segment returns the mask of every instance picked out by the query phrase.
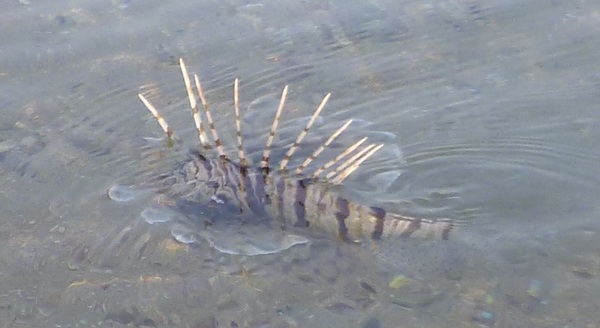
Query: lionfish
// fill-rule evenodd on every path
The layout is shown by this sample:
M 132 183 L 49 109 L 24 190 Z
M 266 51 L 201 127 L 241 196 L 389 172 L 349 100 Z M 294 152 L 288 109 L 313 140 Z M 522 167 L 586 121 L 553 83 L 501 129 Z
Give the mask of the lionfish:
M 272 146 L 289 89 L 287 85 L 283 88 L 275 116 L 262 155 L 260 166 L 254 167 L 250 165 L 244 149 L 239 105 L 238 78 L 234 82 L 234 104 L 238 160 L 233 160 L 226 155 L 213 120 L 203 89 L 197 74 L 193 75 L 193 86 L 184 62 L 181 58 L 179 63 L 200 143 L 199 149 L 190 151 L 188 160 L 176 165 L 173 171 L 162 177 L 170 182 L 173 204 L 178 209 L 205 211 L 210 208 L 221 216 L 218 220 L 226 220 L 234 218 L 223 218 L 222 212 L 241 220 L 257 220 L 275 222 L 282 227 L 308 228 L 332 235 L 340 240 L 350 242 L 377 241 L 383 238 L 399 238 L 412 237 L 434 239 L 448 239 L 453 225 L 448 221 L 417 218 L 388 212 L 382 208 L 356 203 L 345 198 L 336 188 L 366 160 L 381 148 L 384 144 L 372 144 L 362 147 L 368 138 L 360 139 L 310 174 L 304 172 L 308 165 L 351 124 L 352 120 L 347 121 L 327 138 L 323 143 L 295 169 L 290 170 L 287 166 L 296 150 L 325 106 L 331 94 L 325 96 L 280 162 L 275 167 L 268 164 Z M 161 126 L 171 146 L 174 135 L 173 130 L 157 110 L 141 93 L 137 95 Z M 203 121 L 196 94 L 199 98 L 218 156 L 211 155 L 209 140 Z M 209 226 L 218 218 L 213 218 L 204 225 Z

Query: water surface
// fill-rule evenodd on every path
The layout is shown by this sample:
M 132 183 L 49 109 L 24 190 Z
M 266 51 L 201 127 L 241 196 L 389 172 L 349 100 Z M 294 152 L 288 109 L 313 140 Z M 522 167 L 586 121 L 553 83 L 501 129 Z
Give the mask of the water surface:
M 600 8 L 593 0 L 574 3 L 453 1 L 297 1 L 275 2 L 221 1 L 67 2 L 13 1 L 2 5 L 4 12 L 0 27 L 0 111 L 1 226 L 0 313 L 4 326 L 107 327 L 128 325 L 166 327 L 290 327 L 294 326 L 365 327 L 594 326 L 598 319 L 598 216 L 600 140 L 598 44 L 600 40 Z M 398 147 L 402 155 L 393 166 L 374 161 L 346 182 L 345 188 L 358 199 L 408 214 L 434 218 L 451 218 L 455 223 L 453 238 L 445 243 L 414 240 L 385 242 L 375 248 L 344 244 L 323 236 L 310 236 L 312 243 L 270 255 L 249 257 L 224 255 L 205 244 L 186 245 L 172 239 L 169 224 L 149 225 L 139 215 L 157 201 L 152 193 L 141 194 L 130 202 L 114 202 L 106 195 L 109 188 L 167 168 L 186 151 L 162 151 L 147 138 L 161 138 L 161 130 L 136 97 L 141 92 L 153 100 L 187 146 L 194 147 L 196 139 L 177 63 L 180 56 L 201 76 L 224 140 L 234 150 L 232 79 L 240 77 L 242 110 L 264 95 L 277 96 L 284 84 L 290 84 L 290 103 L 283 120 L 307 117 L 326 92 L 334 94 L 322 117 L 331 125 L 352 117 L 370 123 L 352 134 L 387 131 L 387 148 Z M 402 171 L 384 191 L 372 176 L 387 171 Z

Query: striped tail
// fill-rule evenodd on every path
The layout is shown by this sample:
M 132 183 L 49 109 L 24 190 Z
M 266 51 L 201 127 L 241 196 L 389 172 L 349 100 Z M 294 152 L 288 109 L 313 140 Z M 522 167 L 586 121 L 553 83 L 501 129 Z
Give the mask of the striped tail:
M 278 218 L 293 226 L 300 227 L 307 227 L 336 236 L 339 240 L 355 242 L 369 240 L 404 238 L 439 239 L 444 240 L 449 239 L 452 228 L 451 222 L 447 220 L 433 220 L 411 217 L 389 212 L 381 208 L 359 204 L 349 200 L 339 193 L 334 191 L 330 183 L 311 179 L 293 180 L 283 177 L 278 177 L 272 181 L 274 186 L 264 185 L 265 192 L 271 195 L 271 203 L 265 205 L 265 211 L 272 217 Z

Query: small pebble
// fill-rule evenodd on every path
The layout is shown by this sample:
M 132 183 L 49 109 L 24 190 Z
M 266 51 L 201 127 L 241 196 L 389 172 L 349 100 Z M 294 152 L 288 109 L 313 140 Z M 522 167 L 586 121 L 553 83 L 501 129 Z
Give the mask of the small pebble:
M 395 277 L 389 282 L 389 287 L 396 289 L 403 287 L 405 285 L 411 281 L 405 276 L 403 275 L 399 275 Z

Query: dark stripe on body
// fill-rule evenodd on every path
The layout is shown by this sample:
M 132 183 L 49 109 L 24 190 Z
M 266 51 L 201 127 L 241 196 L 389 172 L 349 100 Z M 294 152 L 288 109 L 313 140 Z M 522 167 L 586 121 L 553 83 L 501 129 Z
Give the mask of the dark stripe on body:
M 294 199 L 294 211 L 296 215 L 297 220 L 296 221 L 295 226 L 300 227 L 308 227 L 309 223 L 306 219 L 306 205 L 305 205 L 307 194 L 306 188 L 310 183 L 308 179 L 298 180 L 296 193 Z
M 208 160 L 204 158 L 200 158 L 201 161 L 203 166 L 206 173 L 207 179 L 209 179 L 212 177 L 213 171 L 212 173 L 213 168 L 212 165 L 209 160 Z
M 265 190 L 265 177 L 260 174 L 252 174 L 248 176 L 250 179 L 250 183 L 253 188 L 253 192 L 248 191 L 248 199 L 249 205 L 255 215 L 260 218 L 268 217 L 268 216 L 265 210 L 265 207 L 268 202 L 269 198 Z M 251 197 L 252 194 L 255 197 Z
M 246 188 L 247 184 L 246 181 L 247 171 L 247 167 L 243 166 L 238 166 L 240 167 L 236 167 L 236 171 L 234 173 L 239 176 L 237 176 L 238 178 L 238 182 L 237 180 L 238 187 L 241 193 L 246 193 Z M 243 199 L 243 201 L 247 201 L 247 199 Z M 245 197 L 247 198 L 247 194 Z
M 260 196 L 257 193 L 256 186 L 256 182 L 251 178 L 253 177 L 260 176 L 255 174 L 243 174 L 242 178 L 244 182 L 246 190 L 246 202 L 248 206 L 253 213 L 263 213 L 263 207 L 262 203 L 258 197 Z M 263 192 L 264 194 L 264 189 Z
M 190 151 L 193 156 L 193 162 L 195 163 L 200 162 L 204 168 L 207 177 L 210 177 L 212 174 L 212 165 L 210 160 L 209 160 L 197 150 L 192 150 Z M 199 165 L 194 165 L 198 168 L 197 169 L 195 174 L 197 175 L 199 170 Z
M 198 159 L 204 161 L 208 160 L 207 159 L 199 150 L 195 149 L 190 149 L 189 152 L 194 156 L 192 156 L 194 159 Z
M 408 237 L 420 229 L 421 225 L 421 220 L 416 218 L 410 220 L 410 223 L 406 230 L 401 233 L 400 236 L 401 237 Z
M 221 188 L 226 185 L 227 185 L 227 180 L 229 179 L 228 174 L 228 168 L 222 161 L 213 159 L 214 174 L 210 178 L 207 182 L 216 182 L 216 188 L 217 188 L 214 193 L 215 196 L 218 196 L 218 191 L 217 189 Z
M 448 240 L 449 238 L 449 234 L 452 228 L 452 224 L 450 222 L 447 227 L 443 230 L 442 235 L 442 239 L 444 240 Z
M 345 241 L 348 239 L 348 230 L 346 225 L 345 220 L 349 215 L 349 201 L 339 195 L 336 200 L 336 206 L 338 211 L 335 214 L 336 218 L 338 222 L 338 237 Z
M 264 204 L 263 200 L 265 196 L 265 181 L 263 176 L 256 174 L 254 174 L 250 176 L 253 177 L 252 184 L 254 188 L 254 193 L 257 200 L 260 204 Z
M 269 167 L 265 167 L 261 168 L 261 170 L 262 173 L 264 178 L 266 179 L 268 177 L 270 170 L 270 168 Z M 267 156 L 266 161 L 268 161 L 268 157 Z M 264 161 L 264 156 L 263 159 Z
M 276 183 L 277 205 L 278 215 L 280 219 L 284 219 L 284 201 L 285 183 L 285 179 L 281 177 L 277 179 Z
M 221 160 L 221 165 L 223 165 L 225 169 L 225 183 L 223 187 L 223 191 L 224 190 L 226 194 L 229 189 L 231 193 L 233 198 L 232 200 L 231 198 L 232 204 L 229 205 L 234 205 L 236 202 L 240 213 L 243 212 L 244 205 L 242 200 L 240 198 L 240 190 L 237 177 L 238 172 L 236 166 L 227 160 Z
M 375 240 L 380 240 L 382 236 L 383 232 L 384 224 L 386 213 L 387 212 L 383 209 L 378 207 L 371 207 L 372 214 L 374 215 L 377 220 L 376 221 L 375 226 L 370 237 Z

